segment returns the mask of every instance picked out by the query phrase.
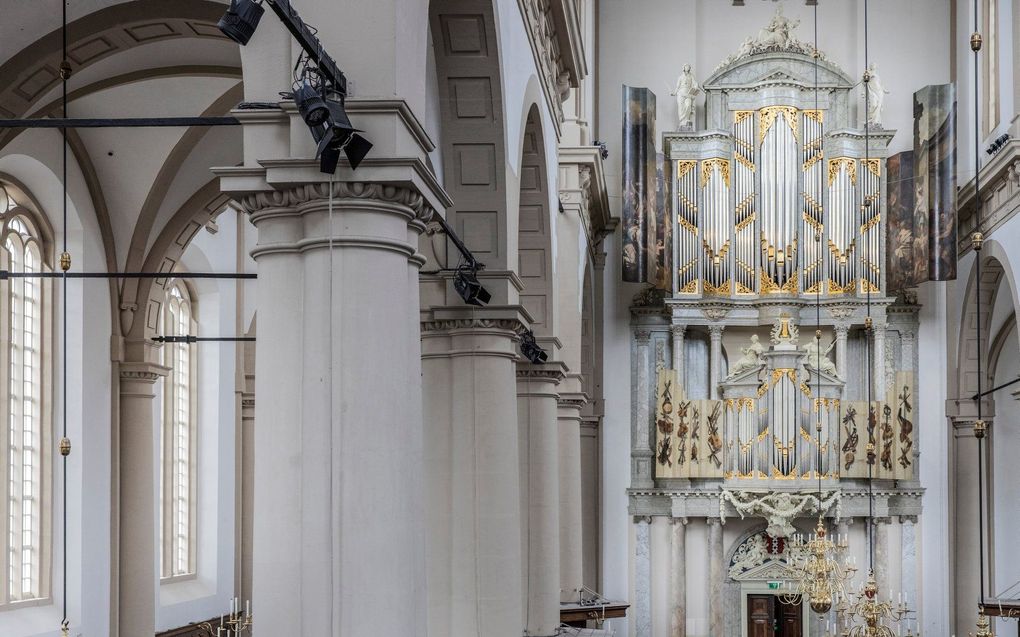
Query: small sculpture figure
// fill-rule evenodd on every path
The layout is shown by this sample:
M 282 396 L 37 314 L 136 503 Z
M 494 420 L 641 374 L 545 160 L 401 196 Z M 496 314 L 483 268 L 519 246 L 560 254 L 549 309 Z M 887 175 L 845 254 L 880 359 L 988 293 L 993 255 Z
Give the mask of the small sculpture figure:
M 832 360 L 828 358 L 828 354 L 833 348 L 835 344 L 835 340 L 822 352 L 819 339 L 810 339 L 802 348 L 806 356 L 806 363 L 817 370 L 838 378 L 836 367 Z
M 759 338 L 757 334 L 751 334 L 751 345 L 745 348 L 740 348 L 744 356 L 734 363 L 730 373 L 728 377 L 732 378 L 750 369 L 756 369 L 760 367 L 763 361 L 761 359 L 764 350 L 763 346 L 759 343 Z
M 885 95 L 889 94 L 889 91 L 885 90 L 880 77 L 877 71 L 876 65 L 873 61 L 868 67 L 866 72 L 867 82 L 865 82 L 865 87 L 867 103 L 867 125 L 882 129 L 882 113 Z
M 736 54 L 734 59 L 739 59 L 751 55 L 755 44 L 755 40 L 753 36 L 747 36 L 741 44 Z
M 681 130 L 693 130 L 695 111 L 695 98 L 701 91 L 700 87 L 694 77 L 690 64 L 685 64 L 681 73 L 678 77 L 675 89 L 670 94 L 676 97 L 678 113 L 677 115 L 679 124 Z

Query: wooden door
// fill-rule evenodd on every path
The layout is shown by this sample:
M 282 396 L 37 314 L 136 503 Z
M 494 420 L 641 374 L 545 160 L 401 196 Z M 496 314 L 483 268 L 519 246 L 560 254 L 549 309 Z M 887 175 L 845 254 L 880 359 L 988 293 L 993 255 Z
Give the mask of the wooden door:
M 775 612 L 776 598 L 772 595 L 748 595 L 748 637 L 776 637 L 776 621 Z
M 794 604 L 786 604 L 777 599 L 776 605 L 779 624 L 779 630 L 776 634 L 781 637 L 803 637 L 802 628 L 802 619 L 803 617 L 801 601 L 799 601 Z

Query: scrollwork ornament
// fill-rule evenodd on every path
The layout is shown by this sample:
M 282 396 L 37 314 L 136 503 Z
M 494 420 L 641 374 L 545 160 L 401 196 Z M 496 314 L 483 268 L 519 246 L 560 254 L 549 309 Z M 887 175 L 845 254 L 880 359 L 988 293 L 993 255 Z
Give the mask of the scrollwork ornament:
M 427 222 L 432 218 L 433 210 L 421 193 L 409 188 L 385 184 L 365 182 L 332 182 L 332 194 L 334 201 L 349 199 L 371 199 L 406 206 L 413 214 L 415 219 Z M 305 183 L 285 190 L 264 191 L 251 193 L 241 196 L 238 201 L 245 212 L 252 214 L 271 209 L 292 208 L 316 201 L 328 201 L 331 193 L 331 183 Z

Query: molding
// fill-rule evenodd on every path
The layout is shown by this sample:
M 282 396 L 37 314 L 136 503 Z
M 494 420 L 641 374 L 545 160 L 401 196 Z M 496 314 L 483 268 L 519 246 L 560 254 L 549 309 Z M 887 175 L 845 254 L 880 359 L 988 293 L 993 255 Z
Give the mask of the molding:
M 561 199 L 566 203 L 571 199 L 579 195 L 585 229 L 589 236 L 589 245 L 593 246 L 599 243 L 604 236 L 613 232 L 619 223 L 619 218 L 613 217 L 608 196 L 608 189 L 604 163 L 601 157 L 599 148 L 594 146 L 559 146 L 559 170 L 577 170 L 579 189 L 560 188 Z
M 126 362 L 120 364 L 119 375 L 120 379 L 128 381 L 144 381 L 153 383 L 160 378 L 168 375 L 172 368 L 153 363 L 138 363 Z
M 477 317 L 479 318 L 433 320 L 421 321 L 421 330 L 423 334 L 430 332 L 446 332 L 458 330 L 496 330 L 509 331 L 517 334 L 526 329 L 526 324 L 518 319 L 494 319 Z
M 305 184 L 282 190 L 250 193 L 237 198 L 244 212 L 251 214 L 284 208 L 294 208 L 313 202 L 328 201 L 332 193 L 333 200 L 356 199 L 368 199 L 405 206 L 414 213 L 414 218 L 427 221 L 434 212 L 422 194 L 410 188 L 377 183 L 355 182 L 333 182 L 331 187 L 329 183 L 315 183 Z

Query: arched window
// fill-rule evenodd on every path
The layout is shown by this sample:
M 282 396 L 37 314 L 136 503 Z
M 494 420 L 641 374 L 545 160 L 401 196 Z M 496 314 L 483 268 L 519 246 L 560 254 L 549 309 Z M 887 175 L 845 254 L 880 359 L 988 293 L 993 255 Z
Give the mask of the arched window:
M 49 284 L 40 278 L 12 277 L 3 280 L 0 305 L 0 399 L 6 407 L 7 418 L 0 437 L 3 456 L 0 460 L 3 478 L 3 498 L 0 504 L 0 526 L 4 544 L 3 560 L 4 585 L 0 591 L 0 607 L 47 596 L 45 572 L 49 549 L 44 524 L 48 524 L 49 486 L 43 472 L 49 440 L 48 394 L 49 381 L 44 363 L 44 349 L 49 347 L 44 318 L 47 314 Z M 48 269 L 44 260 L 40 236 L 28 210 L 20 206 L 11 194 L 0 185 L 0 268 L 13 273 L 39 273 Z
M 191 575 L 195 573 L 196 501 L 196 417 L 195 384 L 196 360 L 191 351 L 192 345 L 185 342 L 165 344 L 164 363 L 170 370 L 164 385 L 164 402 L 161 506 L 162 516 L 162 575 L 164 579 Z M 163 320 L 165 336 L 185 336 L 194 334 L 196 325 L 191 298 L 185 285 L 178 281 L 170 284 L 167 289 Z

